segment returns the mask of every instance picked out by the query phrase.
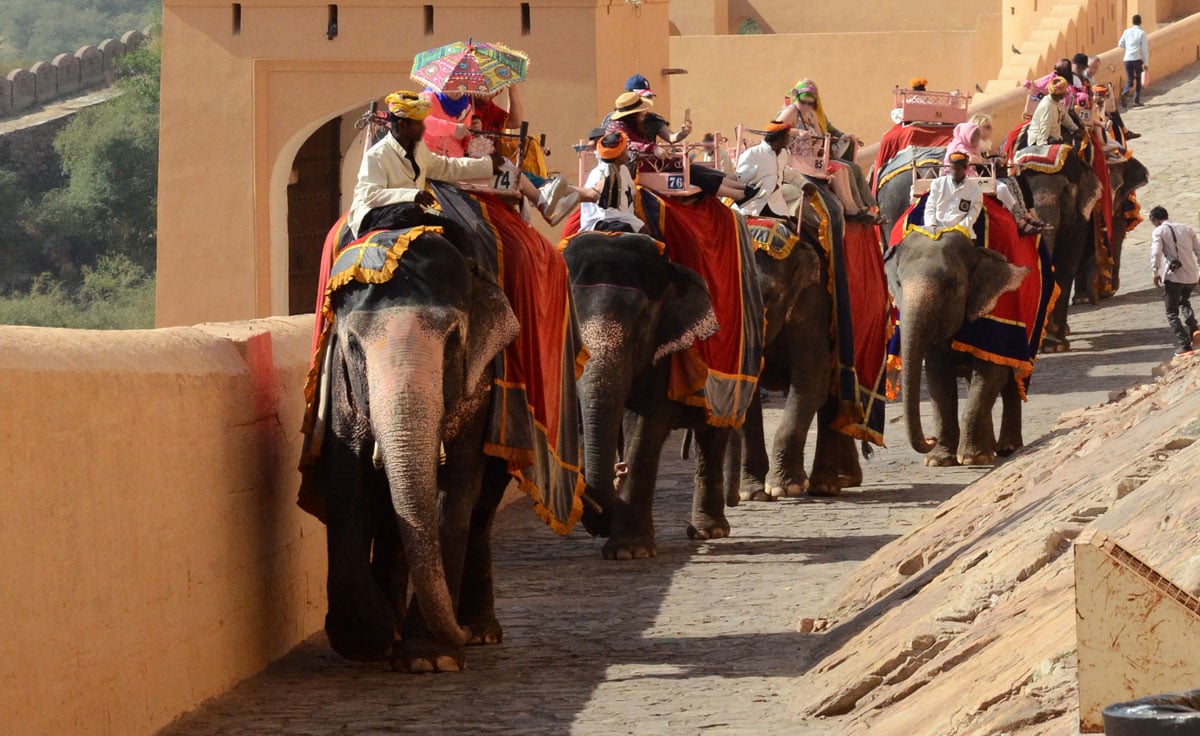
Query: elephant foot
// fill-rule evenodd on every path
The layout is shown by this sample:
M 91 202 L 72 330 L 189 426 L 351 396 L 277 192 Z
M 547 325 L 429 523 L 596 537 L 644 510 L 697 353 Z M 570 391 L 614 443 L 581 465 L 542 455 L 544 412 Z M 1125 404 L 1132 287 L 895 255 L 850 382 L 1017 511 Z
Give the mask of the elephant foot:
M 397 636 L 394 615 L 383 596 L 370 594 L 344 603 L 333 600 L 325 619 L 325 630 L 332 649 L 347 660 L 361 662 L 386 660 L 392 654 Z
M 841 481 L 844 476 L 833 474 L 828 476 L 818 473 L 814 473 L 807 491 L 808 495 L 814 497 L 834 497 L 840 495 L 841 491 L 843 487 Z
M 438 672 L 457 672 L 465 669 L 465 655 L 462 648 L 444 645 L 428 638 L 408 638 L 401 643 L 400 650 L 392 661 L 392 666 L 395 671 L 413 674 L 426 674 Z
M 625 560 L 644 559 L 656 557 L 657 552 L 653 540 L 623 538 L 625 539 L 610 539 L 602 546 L 602 556 L 608 560 Z
M 475 646 L 499 644 L 503 639 L 503 630 L 497 619 L 492 615 L 481 615 L 465 623 L 459 623 L 465 628 L 469 630 L 471 634 L 466 643 L 469 646 Z
M 958 461 L 953 451 L 942 447 L 936 447 L 927 454 L 924 461 L 926 466 L 933 467 L 949 467 L 958 465 Z
M 1043 353 L 1062 353 L 1070 350 L 1070 343 L 1066 339 L 1051 336 L 1047 336 L 1043 341 L 1042 350 Z
M 741 501 L 770 502 L 776 500 L 764 489 L 749 491 L 744 489 L 739 492 L 739 497 Z
M 810 489 L 811 483 L 809 478 L 805 477 L 796 479 L 787 479 L 777 483 L 771 483 L 766 490 L 771 500 L 777 500 L 783 498 L 797 498 L 801 497 Z
M 957 459 L 959 465 L 966 466 L 990 466 L 994 464 L 996 455 L 995 453 L 979 452 L 975 453 L 960 454 Z
M 687 532 L 689 539 L 698 540 L 720 539 L 730 537 L 731 526 L 724 517 L 714 518 L 704 515 L 694 515 L 692 523 L 688 525 Z
M 1023 447 L 1023 443 L 1020 439 L 1009 442 L 1002 441 L 997 445 L 996 455 L 1000 457 L 1008 457 L 1014 454 Z

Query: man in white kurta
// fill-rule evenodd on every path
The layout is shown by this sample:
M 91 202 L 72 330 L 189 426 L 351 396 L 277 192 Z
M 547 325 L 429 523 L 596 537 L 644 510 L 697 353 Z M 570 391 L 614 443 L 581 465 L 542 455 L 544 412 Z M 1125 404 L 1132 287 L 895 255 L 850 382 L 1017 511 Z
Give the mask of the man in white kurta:
M 933 180 L 926 201 L 924 212 L 924 222 L 925 228 L 934 232 L 961 226 L 970 234 L 983 207 L 983 194 L 977 183 L 966 176 L 968 167 L 969 157 L 965 153 L 957 152 L 948 157 L 952 171 Z
M 372 229 L 378 229 L 386 221 L 384 208 L 402 203 L 413 202 L 426 206 L 433 204 L 434 196 L 424 188 L 428 179 L 452 181 L 490 178 L 496 167 L 495 160 L 484 158 L 449 158 L 430 152 L 422 141 L 424 133 L 424 119 L 429 113 L 429 103 L 411 92 L 397 92 L 386 99 L 392 120 L 391 132 L 367 151 L 361 164 L 350 210 L 349 225 L 357 237 Z
M 770 123 L 761 143 L 744 150 L 737 161 L 736 175 L 740 182 L 757 186 L 759 191 L 754 197 L 733 207 L 745 215 L 787 218 L 794 216 L 795 203 L 799 200 L 804 177 L 789 166 L 790 155 L 787 150 L 791 128 L 783 123 Z

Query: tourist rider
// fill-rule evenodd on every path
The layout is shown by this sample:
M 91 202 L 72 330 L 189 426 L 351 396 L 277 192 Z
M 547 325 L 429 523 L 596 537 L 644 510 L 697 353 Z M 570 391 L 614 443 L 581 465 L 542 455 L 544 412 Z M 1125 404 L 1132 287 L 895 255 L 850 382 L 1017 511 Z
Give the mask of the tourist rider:
M 510 87 L 510 108 L 506 111 L 494 102 L 494 95 L 488 97 L 480 107 L 483 117 L 476 121 L 476 106 L 471 97 L 460 91 L 439 92 L 428 88 L 420 95 L 430 104 L 430 113 L 426 122 L 425 144 L 433 153 L 453 158 L 467 155 L 467 148 L 471 132 L 497 132 L 514 123 L 519 127 L 522 113 L 519 94 Z M 517 162 L 504 166 L 516 180 L 517 188 L 523 197 L 535 206 L 549 224 L 556 225 L 572 212 L 579 200 L 578 192 L 559 177 L 535 180 L 527 173 L 520 172 Z
M 1109 121 L 1114 129 L 1122 134 L 1121 139 L 1125 141 L 1130 141 L 1142 137 L 1138 134 L 1127 129 L 1118 110 L 1114 109 L 1110 111 L 1105 111 Z M 1101 85 L 1098 78 L 1101 70 L 1101 60 L 1099 56 L 1094 55 L 1089 57 L 1087 70 L 1088 78 L 1093 85 L 1094 90 L 1099 91 L 1099 87 L 1103 86 L 1105 95 L 1109 94 L 1111 90 L 1107 84 Z M 1098 109 L 1104 110 L 1103 106 L 1098 105 Z
M 791 220 L 795 215 L 804 182 L 802 176 L 788 165 L 789 157 L 788 146 L 791 129 L 786 123 L 771 122 L 767 125 L 765 135 L 760 143 L 745 150 L 738 159 L 736 170 L 739 180 L 756 185 L 759 189 L 757 195 L 748 201 L 734 207 L 743 214 Z
M 645 223 L 635 214 L 634 204 L 636 193 L 633 179 L 629 169 L 628 137 L 622 132 L 607 133 L 596 142 L 596 151 L 599 162 L 588 175 L 581 192 L 580 231 L 596 230 L 614 232 L 647 233 Z
M 1178 339 L 1178 348 L 1176 355 L 1191 353 L 1196 340 L 1200 340 L 1197 319 L 1190 304 L 1190 297 L 1200 278 L 1200 239 L 1192 228 L 1184 224 L 1170 221 L 1167 209 L 1157 205 L 1149 212 L 1149 218 L 1154 227 L 1152 238 L 1151 257 L 1154 285 L 1163 287 L 1167 321 Z
M 933 232 L 962 226 L 970 235 L 983 206 L 982 193 L 977 183 L 967 177 L 969 157 L 966 153 L 956 152 L 949 156 L 950 171 L 933 180 L 926 200 L 924 212 L 924 226 Z
M 1149 52 L 1147 35 L 1141 28 L 1141 15 L 1133 15 L 1131 27 L 1124 31 L 1119 40 L 1118 46 L 1124 50 L 1124 64 L 1126 76 L 1125 84 L 1121 94 L 1121 99 L 1124 104 L 1132 90 L 1134 94 L 1133 106 L 1138 107 L 1142 106 L 1141 96 L 1142 90 L 1142 73 L 1148 70 L 1148 60 Z
M 499 169 L 500 157 L 484 158 L 452 158 L 433 153 L 421 142 L 426 132 L 425 121 L 430 112 L 430 102 L 413 92 L 399 91 L 387 96 L 386 101 L 389 134 L 367 150 L 361 164 L 350 210 L 349 225 L 356 236 L 378 229 L 393 229 L 407 225 L 400 217 L 401 203 L 414 203 L 426 207 L 435 204 L 434 195 L 425 189 L 428 178 L 450 181 L 488 178 Z
M 997 189 L 996 196 L 1014 216 L 1022 232 L 1030 233 L 1039 231 L 1047 226 L 1037 215 L 1033 208 L 1032 192 L 1027 183 L 1017 177 L 1008 175 L 1006 166 L 1000 158 L 993 139 L 994 125 L 992 117 L 984 112 L 973 115 L 970 122 L 978 126 L 978 139 L 977 154 L 980 160 L 991 160 L 995 163 L 997 179 Z M 974 154 L 971 163 L 977 163 Z
M 666 120 L 650 111 L 654 101 L 634 91 L 627 91 L 617 98 L 605 129 L 607 133 L 622 132 L 627 136 L 629 149 L 638 155 L 660 156 L 660 141 L 672 144 L 683 141 L 691 131 L 691 122 L 685 121 L 679 133 L 672 131 Z M 728 178 L 721 171 L 689 162 L 691 182 L 707 194 L 731 198 L 739 202 L 753 197 L 757 190 L 740 184 L 736 179 Z
M 808 121 L 814 121 L 819 130 L 818 135 L 830 135 L 832 139 L 831 154 L 834 158 L 842 160 L 848 169 L 846 179 L 853 191 L 854 200 L 865 210 L 875 210 L 878 206 L 860 167 L 854 161 L 856 150 L 864 144 L 855 136 L 841 131 L 831 124 L 825 114 L 819 92 L 814 81 L 806 77 L 800 80 L 789 93 L 784 106 L 777 114 L 775 120 L 789 124 L 798 130 L 811 129 L 811 125 L 801 125 L 799 119 L 802 109 L 811 104 L 812 109 L 808 116 Z M 861 217 L 868 220 L 867 213 Z M 802 96 L 806 102 L 801 103 Z
M 795 115 L 786 114 L 782 120 L 777 118 L 775 122 L 787 125 L 790 117 L 794 122 L 797 155 L 814 156 L 819 154 L 817 141 L 822 141 L 825 133 L 819 122 L 817 110 L 817 99 L 814 93 L 808 89 L 802 89 L 794 95 L 794 101 L 782 112 L 794 109 Z M 879 221 L 867 204 L 856 196 L 857 192 L 851 181 L 851 172 L 846 162 L 830 160 L 826 162 L 830 185 L 842 205 L 845 218 L 871 223 Z
M 1068 83 L 1060 77 L 1055 77 L 1048 83 L 1048 93 L 1040 100 L 1029 125 L 1027 137 L 1029 146 L 1063 143 L 1063 126 L 1077 135 L 1080 131 L 1079 126 L 1070 118 L 1063 103 L 1068 91 Z

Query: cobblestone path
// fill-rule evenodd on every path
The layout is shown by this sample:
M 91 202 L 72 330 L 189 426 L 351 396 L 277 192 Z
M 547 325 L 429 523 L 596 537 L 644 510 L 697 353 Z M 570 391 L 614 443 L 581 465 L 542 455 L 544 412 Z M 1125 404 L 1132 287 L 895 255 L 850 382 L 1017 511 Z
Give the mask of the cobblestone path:
M 264 673 L 184 717 L 163 732 L 172 736 L 212 734 L 822 734 L 832 732 L 820 723 L 801 720 L 792 705 L 796 678 L 808 665 L 817 635 L 796 633 L 797 618 L 818 615 L 846 572 L 982 473 L 979 469 L 929 469 L 904 443 L 898 405 L 889 408 L 889 447 L 865 465 L 866 483 L 834 500 L 746 504 L 730 511 L 733 538 L 701 543 L 688 541 L 684 532 L 690 506 L 691 468 L 674 450 L 664 453 L 656 510 L 660 554 L 656 559 L 621 563 L 600 560 L 600 543 L 578 530 L 565 539 L 556 538 L 519 502 L 502 511 L 496 528 L 498 609 L 506 634 L 502 646 L 468 650 L 468 670 L 456 675 L 412 677 L 343 661 L 329 650 L 322 635 L 314 636 Z M 1100 307 L 1073 307 L 1073 352 L 1046 357 L 1039 363 L 1025 416 L 1026 443 L 1046 434 L 1062 411 L 1106 400 L 1109 393 L 1146 380 L 1154 366 L 1171 356 L 1170 336 L 1147 264 L 1150 227 L 1147 222 L 1127 241 L 1123 293 Z M 1143 213 L 1156 203 L 1166 206 L 1178 221 L 1194 224 L 1200 198 L 1191 164 L 1200 165 L 1200 65 L 1152 87 L 1146 107 L 1126 113 L 1127 125 L 1142 134 L 1135 153 L 1151 169 L 1152 183 L 1140 193 Z

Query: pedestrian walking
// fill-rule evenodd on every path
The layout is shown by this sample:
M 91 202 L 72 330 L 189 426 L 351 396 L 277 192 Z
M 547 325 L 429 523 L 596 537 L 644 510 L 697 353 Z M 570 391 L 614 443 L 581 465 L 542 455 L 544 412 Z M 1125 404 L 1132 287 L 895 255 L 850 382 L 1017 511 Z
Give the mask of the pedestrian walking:
M 1142 73 L 1148 70 L 1148 60 L 1149 52 L 1147 35 L 1141 28 L 1141 15 L 1133 15 L 1132 20 L 1132 26 L 1124 31 L 1117 45 L 1124 50 L 1124 64 L 1126 75 L 1126 81 L 1121 95 L 1122 101 L 1126 101 L 1132 89 L 1134 95 L 1133 107 L 1139 107 L 1143 105 L 1141 100 L 1142 86 Z
M 1154 227 L 1151 251 L 1151 262 L 1155 286 L 1163 286 L 1168 325 L 1175 332 L 1179 346 L 1175 354 L 1180 355 L 1192 353 L 1194 342 L 1200 340 L 1200 326 L 1190 303 L 1190 298 L 1200 278 L 1200 238 L 1192 228 L 1184 224 L 1171 222 L 1167 210 L 1159 205 L 1149 212 L 1149 218 Z

